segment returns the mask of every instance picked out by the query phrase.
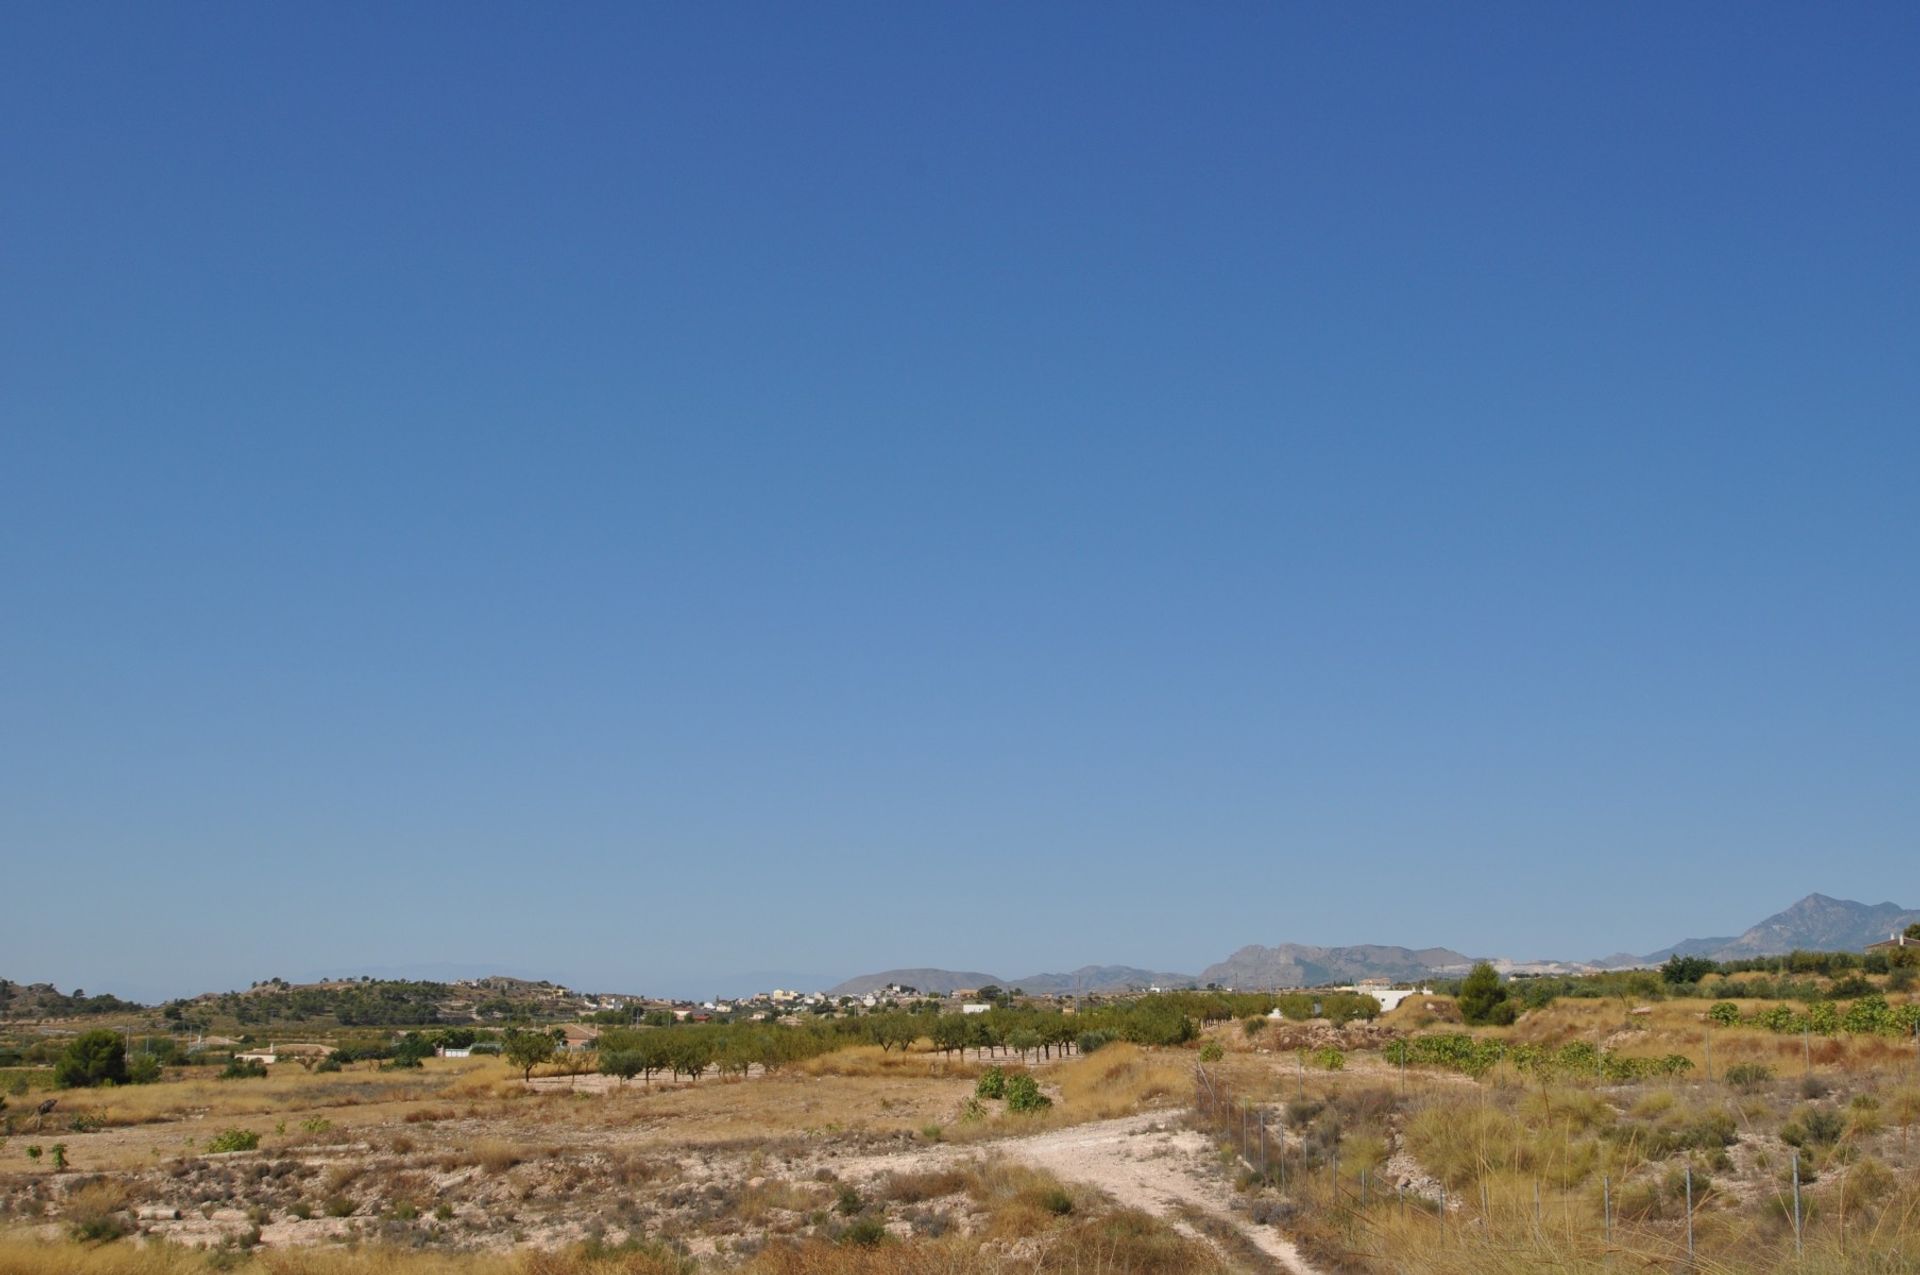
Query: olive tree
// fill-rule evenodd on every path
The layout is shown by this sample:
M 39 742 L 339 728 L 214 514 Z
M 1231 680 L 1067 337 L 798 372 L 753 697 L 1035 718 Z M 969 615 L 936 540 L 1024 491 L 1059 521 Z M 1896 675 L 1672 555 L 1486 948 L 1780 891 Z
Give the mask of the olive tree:
M 503 1039 L 502 1053 L 509 1063 L 523 1071 L 523 1080 L 530 1081 L 532 1069 L 552 1059 L 557 1045 L 552 1035 L 544 1031 L 510 1028 Z

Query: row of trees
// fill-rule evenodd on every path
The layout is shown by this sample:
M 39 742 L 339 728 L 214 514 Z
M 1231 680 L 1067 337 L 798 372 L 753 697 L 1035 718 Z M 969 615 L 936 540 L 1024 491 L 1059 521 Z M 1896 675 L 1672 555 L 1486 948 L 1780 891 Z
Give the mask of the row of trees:
M 1712 974 L 1726 978 L 1748 974 L 1769 975 L 1782 979 L 1794 975 L 1842 979 L 1850 975 L 1887 975 L 1903 969 L 1920 969 L 1920 923 L 1907 927 L 1905 938 L 1915 941 L 1915 945 L 1861 953 L 1845 951 L 1794 951 L 1781 956 L 1749 958 L 1731 961 L 1717 961 L 1701 956 L 1673 955 L 1660 969 L 1662 981 L 1677 990 L 1696 986 Z
M 1504 1060 L 1512 1063 L 1517 1070 L 1544 1080 L 1557 1077 L 1578 1076 L 1624 1082 L 1655 1076 L 1681 1076 L 1694 1066 L 1684 1055 L 1672 1054 L 1657 1058 L 1632 1057 L 1577 1040 L 1556 1049 L 1527 1043 L 1509 1043 L 1493 1038 L 1472 1036 L 1465 1033 L 1436 1033 L 1393 1041 L 1382 1051 L 1387 1062 L 1396 1065 L 1412 1064 L 1446 1068 L 1478 1079 Z
M 1796 1000 L 1805 1002 L 1849 1001 L 1881 990 L 1870 978 L 1886 976 L 1886 989 L 1901 992 L 1920 985 L 1920 945 L 1866 953 L 1798 951 L 1778 956 L 1722 961 L 1699 956 L 1675 955 L 1657 969 L 1621 970 L 1582 975 L 1523 977 L 1504 984 L 1517 1010 L 1540 1008 L 1559 998 L 1641 1000 L 1680 998 Z M 1436 982 L 1435 990 L 1459 996 L 1465 982 Z
M 1748 1026 L 1784 1034 L 1812 1033 L 1822 1035 L 1833 1035 L 1842 1031 L 1852 1034 L 1912 1035 L 1920 1030 L 1920 1004 L 1906 1003 L 1894 1007 L 1879 993 L 1870 993 L 1860 997 L 1844 1009 L 1832 1001 L 1816 1001 L 1800 1012 L 1787 1005 L 1774 1005 L 1762 1010 L 1745 1014 L 1733 1000 L 1716 1001 L 1708 1012 L 1709 1019 L 1720 1026 Z

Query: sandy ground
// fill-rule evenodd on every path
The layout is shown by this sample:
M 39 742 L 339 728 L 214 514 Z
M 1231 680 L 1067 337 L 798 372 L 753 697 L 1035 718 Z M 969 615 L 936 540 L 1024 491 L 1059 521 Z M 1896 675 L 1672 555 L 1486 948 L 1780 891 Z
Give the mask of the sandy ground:
M 1269 1226 L 1248 1225 L 1232 1216 L 1220 1205 L 1231 1189 L 1219 1177 L 1210 1141 L 1198 1131 L 1169 1128 L 1165 1113 L 1132 1116 L 990 1143 L 992 1152 L 1102 1190 L 1121 1204 L 1160 1216 L 1187 1235 L 1212 1243 L 1183 1217 L 1188 1209 L 1200 1211 L 1237 1231 L 1286 1270 L 1302 1275 L 1319 1275 L 1289 1240 Z M 844 1177 L 868 1177 L 933 1168 L 978 1155 L 982 1147 L 942 1146 L 850 1160 L 839 1167 Z

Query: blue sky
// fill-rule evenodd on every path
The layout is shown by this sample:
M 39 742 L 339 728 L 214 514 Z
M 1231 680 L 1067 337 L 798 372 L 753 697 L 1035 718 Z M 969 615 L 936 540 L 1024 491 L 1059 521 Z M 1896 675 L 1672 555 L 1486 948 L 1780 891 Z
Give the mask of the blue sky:
M 1739 929 L 1809 891 L 1917 903 L 1920 349 L 1920 13 L 1911 6 L 1167 7 L 1105 6 L 329 6 L 14 6 L 0 26 L 0 738 L 1 974 L 154 994 L 349 968 L 461 961 L 634 990 L 699 991 L 744 970 L 843 974 L 906 963 L 1023 973 L 1105 961 L 1194 970 L 1249 942 L 1446 944 L 1476 953 L 1584 957 Z

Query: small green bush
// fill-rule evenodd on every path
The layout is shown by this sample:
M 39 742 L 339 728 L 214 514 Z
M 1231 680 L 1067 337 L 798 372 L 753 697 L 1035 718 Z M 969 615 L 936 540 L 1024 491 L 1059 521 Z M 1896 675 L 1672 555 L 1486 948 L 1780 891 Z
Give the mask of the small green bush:
M 1804 1106 L 1780 1129 L 1780 1138 L 1791 1146 L 1806 1148 L 1831 1145 L 1837 1142 L 1845 1131 L 1845 1119 L 1838 1112 L 1814 1106 Z
M 234 1058 L 218 1076 L 220 1080 L 263 1079 L 269 1075 L 267 1066 L 258 1060 Z
M 257 1150 L 261 1136 L 256 1131 L 234 1128 L 223 1131 L 215 1136 L 206 1144 L 209 1154 Z
M 1224 1048 L 1216 1041 L 1209 1040 L 1202 1046 L 1199 1054 L 1200 1060 L 1204 1063 L 1213 1063 L 1221 1061 L 1224 1056 Z
M 1022 1073 L 1011 1078 L 1006 1085 L 1006 1098 L 1008 1109 L 1015 1112 L 1026 1112 L 1042 1110 L 1052 1105 L 1051 1099 L 1041 1092 L 1033 1076 Z
M 1774 1073 L 1771 1067 L 1765 1064 L 1749 1062 L 1735 1063 L 1726 1069 L 1724 1079 L 1728 1085 L 1743 1092 L 1751 1092 L 1767 1084 L 1773 1079 Z
M 880 1218 L 870 1216 L 857 1219 L 842 1232 L 842 1238 L 845 1242 L 863 1247 L 876 1247 L 888 1237 L 884 1222 Z
M 1007 1079 L 1005 1073 L 999 1066 L 990 1066 L 980 1077 L 976 1086 L 976 1096 L 989 1099 L 1000 1099 L 1006 1096 Z

